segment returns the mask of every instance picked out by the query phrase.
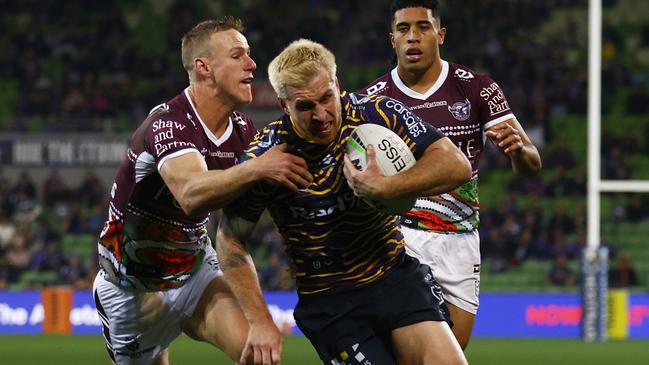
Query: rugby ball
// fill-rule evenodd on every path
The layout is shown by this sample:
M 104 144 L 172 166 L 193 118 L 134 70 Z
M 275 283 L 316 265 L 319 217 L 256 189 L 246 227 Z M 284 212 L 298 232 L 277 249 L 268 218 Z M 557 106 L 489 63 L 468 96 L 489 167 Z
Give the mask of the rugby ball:
M 373 145 L 376 153 L 376 160 L 378 165 L 385 176 L 392 176 L 408 169 L 414 165 L 416 161 L 414 156 L 407 145 L 398 135 L 388 128 L 375 124 L 368 123 L 356 127 L 352 132 L 347 142 L 346 147 L 349 158 L 357 169 L 362 170 L 367 166 L 367 146 Z M 389 214 L 402 215 L 413 207 L 416 198 L 399 198 L 393 199 L 366 201 L 369 205 Z

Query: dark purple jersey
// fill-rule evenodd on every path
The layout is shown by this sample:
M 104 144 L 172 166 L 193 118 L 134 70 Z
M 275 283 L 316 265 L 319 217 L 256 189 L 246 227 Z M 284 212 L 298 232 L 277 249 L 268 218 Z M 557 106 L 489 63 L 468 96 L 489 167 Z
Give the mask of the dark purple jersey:
M 156 106 L 131 137 L 126 155 L 118 169 L 111 193 L 108 218 L 101 233 L 98 246 L 101 267 L 106 273 L 109 280 L 119 286 L 144 290 L 156 290 L 179 287 L 199 268 L 203 258 L 205 245 L 209 243 L 206 227 L 209 215 L 191 217 L 186 215 L 165 184 L 159 172 L 164 163 L 169 159 L 189 153 L 198 153 L 205 159 L 208 169 L 226 169 L 235 165 L 243 150 L 255 136 L 257 130 L 250 118 L 238 112 L 232 113 L 225 133 L 218 139 L 203 123 L 186 90 L 167 103 Z
M 362 286 L 375 282 L 399 265 L 404 255 L 403 240 L 396 217 L 384 214 L 356 197 L 348 185 L 343 173 L 343 158 L 349 136 L 357 126 L 367 123 L 379 124 L 396 132 L 407 144 L 417 159 L 429 145 L 443 136 L 437 129 L 422 121 L 401 103 L 391 98 L 342 93 L 342 121 L 340 135 L 328 146 L 316 145 L 301 139 L 294 131 L 290 116 L 285 115 L 280 119 L 268 125 L 246 151 L 245 158 L 255 158 L 277 144 L 284 143 L 295 147 L 295 154 L 304 158 L 314 179 L 310 186 L 295 193 L 283 187 L 266 183 L 257 184 L 229 205 L 230 209 L 245 219 L 256 221 L 267 207 L 284 238 L 287 251 L 294 263 L 299 295 L 310 295 Z
M 421 229 L 448 232 L 465 232 L 477 229 L 479 221 L 479 206 L 477 185 L 479 160 L 484 147 L 485 138 L 484 133 L 487 129 L 514 116 L 500 87 L 489 76 L 478 74 L 464 66 L 442 61 L 442 69 L 438 79 L 429 90 L 422 94 L 411 89 L 405 85 L 398 75 L 396 68 L 374 81 L 358 92 L 373 95 L 385 95 L 396 99 L 407 105 L 420 117 L 443 132 L 458 146 L 471 162 L 473 178 L 452 192 L 432 197 L 419 198 L 414 208 L 406 216 L 416 218 Z

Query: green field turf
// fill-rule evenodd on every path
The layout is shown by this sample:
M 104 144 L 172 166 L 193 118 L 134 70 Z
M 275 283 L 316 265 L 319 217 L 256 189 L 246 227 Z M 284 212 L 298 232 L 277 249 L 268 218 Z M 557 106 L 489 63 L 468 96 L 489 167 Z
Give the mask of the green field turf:
M 583 365 L 649 365 L 649 341 L 613 341 L 589 344 L 576 340 L 500 339 L 475 339 L 470 344 L 467 355 L 470 364 L 483 365 Z M 5 365 L 49 364 L 54 365 L 88 364 L 109 365 L 102 338 L 93 336 L 0 336 L 0 364 Z M 233 364 L 229 359 L 208 345 L 195 342 L 185 337 L 176 340 L 171 348 L 171 365 L 186 364 Z M 283 365 L 321 364 L 307 340 L 301 337 L 286 337 Z

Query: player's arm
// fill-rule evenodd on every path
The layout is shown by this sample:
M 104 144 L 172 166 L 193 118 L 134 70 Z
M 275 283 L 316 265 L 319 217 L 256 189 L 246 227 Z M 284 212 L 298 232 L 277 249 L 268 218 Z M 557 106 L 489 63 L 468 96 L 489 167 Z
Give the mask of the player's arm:
M 516 118 L 510 118 L 489 128 L 485 134 L 501 151 L 509 157 L 514 174 L 518 176 L 532 177 L 538 175 L 541 169 L 541 159 L 538 150 L 533 144 Z
M 243 219 L 226 208 L 219 223 L 216 241 L 217 253 L 224 276 L 243 311 L 250 325 L 248 336 L 239 363 L 245 365 L 250 357 L 254 357 L 254 364 L 279 364 L 282 350 L 282 336 L 273 321 L 263 297 L 253 261 L 244 244 L 257 223 Z
M 160 173 L 165 183 L 185 213 L 192 216 L 206 213 L 220 208 L 239 195 L 253 183 L 259 181 L 271 181 L 285 186 L 294 191 L 307 186 L 312 180 L 312 176 L 308 171 L 306 162 L 301 158 L 286 152 L 287 145 L 280 145 L 272 148 L 257 158 L 251 159 L 240 164 L 224 170 L 209 170 L 202 156 L 197 152 L 184 154 L 170 159 L 164 162 L 160 169 Z
M 393 176 L 384 176 L 381 171 L 376 161 L 376 153 L 372 145 L 367 149 L 368 157 L 368 164 L 363 171 L 357 170 L 346 154 L 344 172 L 350 186 L 357 196 L 373 199 L 387 199 L 437 195 L 452 190 L 471 179 L 471 165 L 466 157 L 446 136 L 438 139 L 427 147 L 422 155 L 411 168 Z

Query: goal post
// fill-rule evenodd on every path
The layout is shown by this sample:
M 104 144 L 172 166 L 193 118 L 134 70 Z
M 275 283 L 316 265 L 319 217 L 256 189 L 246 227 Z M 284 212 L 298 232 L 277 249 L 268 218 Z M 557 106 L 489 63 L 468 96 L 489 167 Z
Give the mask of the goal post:
M 587 218 L 587 244 L 582 253 L 581 271 L 582 277 L 581 283 L 582 301 L 582 339 L 589 342 L 594 341 L 606 341 L 608 337 L 608 248 L 600 246 L 601 235 L 600 220 L 600 198 L 602 193 L 617 192 L 649 192 L 649 181 L 633 180 L 602 180 L 600 175 L 601 161 L 601 60 L 602 38 L 602 0 L 589 0 L 588 19 L 589 36 L 588 71 L 588 167 Z

